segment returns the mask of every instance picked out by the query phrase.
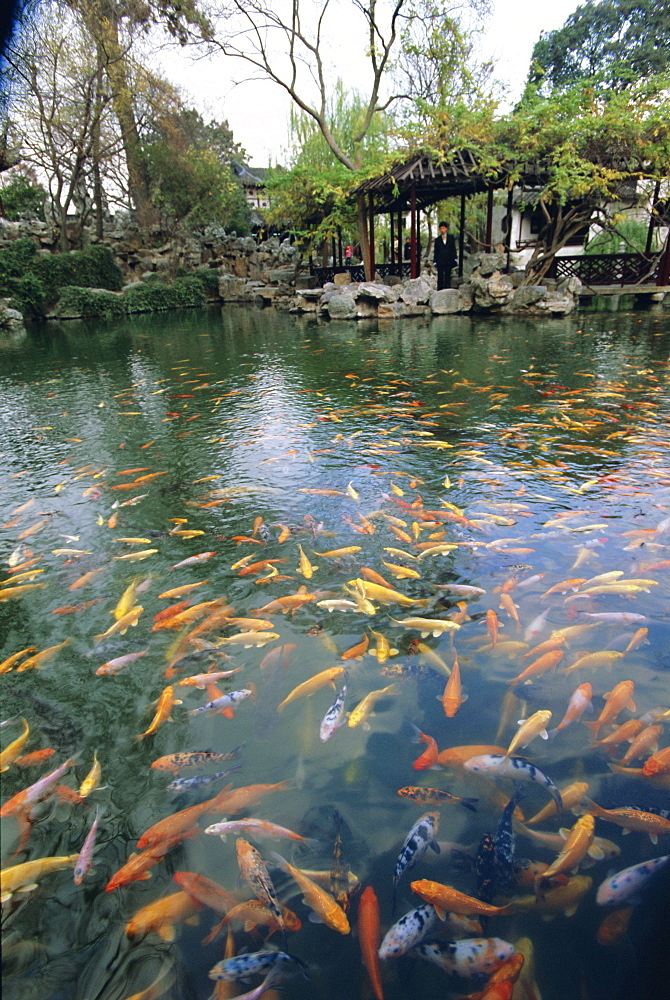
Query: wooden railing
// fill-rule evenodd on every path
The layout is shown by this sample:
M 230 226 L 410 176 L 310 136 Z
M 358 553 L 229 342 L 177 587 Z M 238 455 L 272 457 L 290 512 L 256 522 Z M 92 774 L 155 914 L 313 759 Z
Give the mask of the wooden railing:
M 549 276 L 560 280 L 575 275 L 587 286 L 642 284 L 656 284 L 661 254 L 646 255 L 633 253 L 619 254 L 590 254 L 558 256 L 554 258 Z
M 361 282 L 366 281 L 363 264 L 353 265 L 334 266 L 324 267 L 310 266 L 310 273 L 316 280 L 316 284 L 323 285 L 334 280 L 334 275 L 338 273 L 349 273 L 353 282 Z M 400 263 L 381 263 L 375 264 L 375 272 L 382 278 L 392 275 L 406 277 L 410 277 L 410 261 Z

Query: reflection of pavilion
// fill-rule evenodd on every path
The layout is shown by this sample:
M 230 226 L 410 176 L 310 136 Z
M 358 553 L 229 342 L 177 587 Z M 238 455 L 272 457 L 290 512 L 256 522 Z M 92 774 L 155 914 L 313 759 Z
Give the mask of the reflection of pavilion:
M 565 221 L 572 209 L 583 209 L 583 205 L 547 206 L 553 217 L 539 218 L 539 192 L 548 179 L 548 166 L 540 162 L 510 163 L 498 168 L 496 173 L 486 171 L 472 150 L 463 148 L 442 159 L 423 154 L 416 155 L 384 174 L 361 184 L 353 194 L 366 197 L 369 235 L 368 275 L 403 274 L 405 266 L 400 258 L 403 226 L 408 213 L 410 218 L 411 260 L 408 270 L 411 277 L 417 277 L 421 271 L 420 242 L 421 211 L 448 198 L 460 197 L 459 254 L 459 276 L 463 275 L 463 260 L 466 198 L 478 193 L 487 193 L 486 226 L 482 249 L 488 252 L 501 243 L 507 255 L 508 268 L 511 253 L 537 247 L 540 243 L 541 221 L 551 237 Z M 577 225 L 569 241 L 553 254 L 549 275 L 560 277 L 576 274 L 587 284 L 607 285 L 644 284 L 667 285 L 670 275 L 670 247 L 667 240 L 664 252 L 651 253 L 653 230 L 663 223 L 660 183 L 656 181 L 647 209 L 649 221 L 645 253 L 591 254 L 569 254 L 577 239 L 580 247 L 588 233 L 588 220 Z M 635 180 L 645 174 L 644 166 L 612 161 L 605 165 L 628 175 L 619 184 L 616 201 L 628 204 L 637 200 Z M 374 217 L 381 214 L 388 215 L 390 224 L 391 263 L 371 266 L 374 259 Z M 497 212 L 497 233 L 494 228 L 494 190 L 507 190 L 506 208 Z M 363 274 L 354 274 L 351 268 L 353 280 L 363 280 Z

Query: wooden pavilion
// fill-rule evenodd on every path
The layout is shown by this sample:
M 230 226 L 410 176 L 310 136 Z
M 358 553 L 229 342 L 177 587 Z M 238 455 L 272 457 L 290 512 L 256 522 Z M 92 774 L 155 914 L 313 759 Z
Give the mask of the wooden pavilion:
M 507 189 L 505 240 L 509 268 L 514 192 L 531 192 L 543 186 L 548 178 L 548 167 L 540 161 L 505 164 L 494 174 L 483 171 L 473 149 L 464 148 L 444 157 L 423 153 L 415 154 L 386 173 L 361 184 L 352 194 L 366 198 L 368 226 L 369 253 L 363 267 L 350 269 L 354 280 L 364 280 L 364 276 L 396 274 L 416 277 L 420 274 L 419 213 L 434 204 L 457 196 L 460 200 L 459 251 L 459 277 L 463 275 L 463 261 L 466 199 L 473 194 L 487 192 L 487 206 L 484 251 L 492 250 L 493 198 L 495 190 Z M 645 254 L 572 255 L 555 257 L 553 269 L 556 276 L 564 277 L 582 270 L 586 283 L 611 284 L 648 283 L 667 286 L 670 277 L 670 243 L 662 253 L 650 253 L 655 215 L 651 213 Z M 389 215 L 391 261 L 375 264 L 374 219 L 379 214 Z M 409 212 L 411 255 L 408 267 L 402 259 L 401 239 L 404 219 Z M 630 164 L 622 160 L 607 165 L 638 177 L 644 170 L 631 168 Z M 324 280 L 332 280 L 332 273 L 344 268 L 336 266 L 333 254 L 333 267 L 315 269 Z M 660 187 L 657 182 L 653 202 L 658 202 Z

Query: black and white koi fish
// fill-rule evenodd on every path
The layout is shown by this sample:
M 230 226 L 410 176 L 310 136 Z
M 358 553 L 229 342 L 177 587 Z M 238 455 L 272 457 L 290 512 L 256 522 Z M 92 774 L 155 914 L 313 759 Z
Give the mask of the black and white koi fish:
M 298 959 L 280 950 L 267 948 L 260 951 L 235 956 L 217 963 L 209 972 L 209 979 L 231 982 L 257 974 L 282 964 L 287 964 L 294 961 L 300 963 Z
M 345 719 L 344 708 L 345 699 L 347 694 L 347 684 L 345 683 L 335 701 L 326 712 L 320 724 L 319 735 L 322 742 L 329 740 L 342 725 Z
M 446 972 L 464 977 L 488 977 L 504 964 L 515 952 L 514 945 L 499 938 L 483 938 L 479 937 L 444 943 L 440 942 L 420 943 L 415 950 L 420 956 L 436 964 Z
M 483 773 L 496 777 L 511 778 L 518 781 L 538 784 L 546 789 L 559 808 L 562 809 L 562 800 L 559 790 L 547 775 L 525 758 L 513 756 L 507 757 L 501 754 L 487 754 L 470 757 L 463 765 L 465 769 L 477 773 Z
M 404 871 L 414 867 L 429 847 L 437 853 L 441 852 L 436 840 L 439 823 L 439 813 L 431 812 L 423 815 L 412 828 L 406 838 L 397 860 L 393 878 L 394 897 L 397 885 Z
M 167 786 L 167 790 L 174 793 L 183 792 L 190 792 L 206 786 L 219 779 L 224 778 L 232 773 L 241 769 L 239 765 L 212 775 L 203 775 L 187 778 L 177 779 L 173 781 Z
M 433 904 L 424 904 L 410 911 L 402 917 L 389 929 L 381 943 L 378 954 L 381 959 L 403 955 L 420 943 L 433 927 L 438 917 Z

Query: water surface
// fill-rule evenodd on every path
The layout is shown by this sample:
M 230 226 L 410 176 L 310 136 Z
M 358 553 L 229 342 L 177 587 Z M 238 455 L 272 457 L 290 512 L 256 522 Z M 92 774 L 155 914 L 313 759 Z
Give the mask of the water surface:
M 134 850 L 141 833 L 163 817 L 218 794 L 225 779 L 190 793 L 168 793 L 169 775 L 151 768 L 152 760 L 178 751 L 241 749 L 228 780 L 236 787 L 289 780 L 292 787 L 261 799 L 242 814 L 281 824 L 321 843 L 313 850 L 285 840 L 253 840 L 267 863 L 275 850 L 302 868 L 331 870 L 338 812 L 345 863 L 379 898 L 383 930 L 421 901 L 408 888 L 413 878 L 432 878 L 474 895 L 473 867 L 430 852 L 399 882 L 396 912 L 392 913 L 392 873 L 404 838 L 425 809 L 396 795 L 403 785 L 425 785 L 480 799 L 477 814 L 454 804 L 441 809 L 438 839 L 472 850 L 501 817 L 495 793 L 462 770 L 416 771 L 412 723 L 446 747 L 510 742 L 518 719 L 549 708 L 557 725 L 577 684 L 591 682 L 596 719 L 608 692 L 623 679 L 635 681 L 635 717 L 670 703 L 670 414 L 668 322 L 653 314 L 594 314 L 537 322 L 457 316 L 389 324 L 317 323 L 269 311 L 229 309 L 40 328 L 0 355 L 0 561 L 45 571 L 20 583 L 44 584 L 0 603 L 0 662 L 30 645 L 40 650 L 68 641 L 42 668 L 3 675 L 3 717 L 24 716 L 32 731 L 24 752 L 52 747 L 50 762 L 4 774 L 4 800 L 76 752 L 76 763 L 62 781 L 76 791 L 98 753 L 103 785 L 79 805 L 51 797 L 39 808 L 26 850 L 10 863 L 79 852 L 97 806 L 102 810 L 94 868 L 77 888 L 70 870 L 44 876 L 37 890 L 16 896 L 3 915 L 8 997 L 118 1000 L 137 994 L 166 969 L 167 996 L 204 999 L 213 991 L 207 972 L 222 956 L 225 938 L 200 944 L 220 917 L 203 908 L 198 925 L 177 923 L 174 943 L 152 933 L 129 940 L 125 927 L 137 910 L 179 889 L 171 877 L 180 870 L 206 875 L 243 900 L 233 837 L 192 836 L 167 854 L 146 879 L 106 893 L 105 884 Z M 597 819 L 596 833 L 611 840 L 621 855 L 585 870 L 594 882 L 573 916 L 520 913 L 491 921 L 486 931 L 512 943 L 531 938 L 538 986 L 545 1000 L 655 997 L 664 971 L 661 942 L 667 927 L 668 879 L 659 878 L 633 913 L 627 934 L 609 949 L 595 942 L 604 913 L 594 892 L 607 873 L 669 852 L 668 844 Z M 192 628 L 152 630 L 152 618 L 175 601 L 205 602 L 219 599 L 241 617 L 269 617 L 278 638 L 259 648 L 224 643 L 214 668 L 241 668 L 220 690 L 254 689 L 230 717 L 186 714 L 209 700 L 206 692 L 177 682 L 209 664 L 193 660 L 164 675 Z M 289 951 L 307 964 L 307 976 L 289 969 L 281 981 L 285 997 L 344 999 L 371 996 L 356 938 L 313 923 L 291 879 L 271 868 L 282 900 L 298 915 L 303 928 L 289 937 Z M 590 797 L 604 807 L 668 808 L 668 791 L 636 775 L 613 774 L 605 750 L 589 748 L 589 733 L 580 721 L 526 751 L 559 787 L 588 780 Z M 589 652 L 624 651 L 641 627 L 645 638 L 608 667 L 548 672 L 506 699 L 509 683 L 530 661 L 521 656 L 560 628 L 593 624 L 567 643 L 562 669 Z M 462 996 L 479 986 L 410 956 L 382 963 L 385 997 Z M 421 606 L 374 604 L 374 612 L 328 610 L 317 601 L 348 598 L 364 566 Z M 323 743 L 318 726 L 346 679 L 348 713 L 370 692 L 394 684 L 362 727 L 343 726 Z M 122 594 L 135 579 L 142 609 L 137 625 L 103 638 Z M 332 666 L 345 666 L 347 675 L 277 712 L 277 705 L 300 683 Z M 446 718 L 440 700 L 456 655 L 468 697 L 454 718 Z M 630 593 L 578 594 L 604 573 L 651 581 Z M 395 621 L 414 616 L 461 619 L 451 634 L 423 637 Z M 140 740 L 168 683 L 183 702 L 154 733 Z M 258 610 L 302 589 L 315 597 L 288 615 Z M 516 856 L 551 862 L 556 853 L 519 834 Z M 2 820 L 4 866 L 20 845 L 16 820 Z M 95 673 L 110 658 L 148 651 L 113 677 Z M 528 817 L 549 801 L 545 790 L 531 784 L 521 805 Z M 461 609 L 447 583 L 482 588 Z M 237 950 L 256 950 L 262 941 L 235 925 Z M 491 647 L 486 611 L 499 616 L 501 650 Z M 221 622 L 200 639 L 231 638 L 240 628 Z M 186 597 L 158 598 L 166 590 L 204 581 Z M 576 822 L 569 812 L 541 827 L 553 833 Z M 249 574 L 230 567 L 243 561 L 277 560 Z M 376 631 L 398 652 L 379 662 Z M 370 647 L 361 658 L 341 658 L 366 636 Z M 397 579 L 386 563 L 415 570 L 418 576 Z M 20 733 L 18 720 L 3 733 L 3 747 Z M 455 547 L 422 557 L 427 542 Z M 357 546 L 354 553 L 331 558 L 320 553 Z M 175 569 L 182 559 L 204 553 L 214 555 Z M 520 624 L 500 600 L 511 595 Z M 138 562 L 119 557 L 155 549 Z M 585 617 L 605 612 L 619 617 L 613 621 Z M 313 569 L 306 577 L 299 545 Z M 355 929 L 356 892 L 348 910 Z M 225 816 L 202 817 L 201 829 Z

